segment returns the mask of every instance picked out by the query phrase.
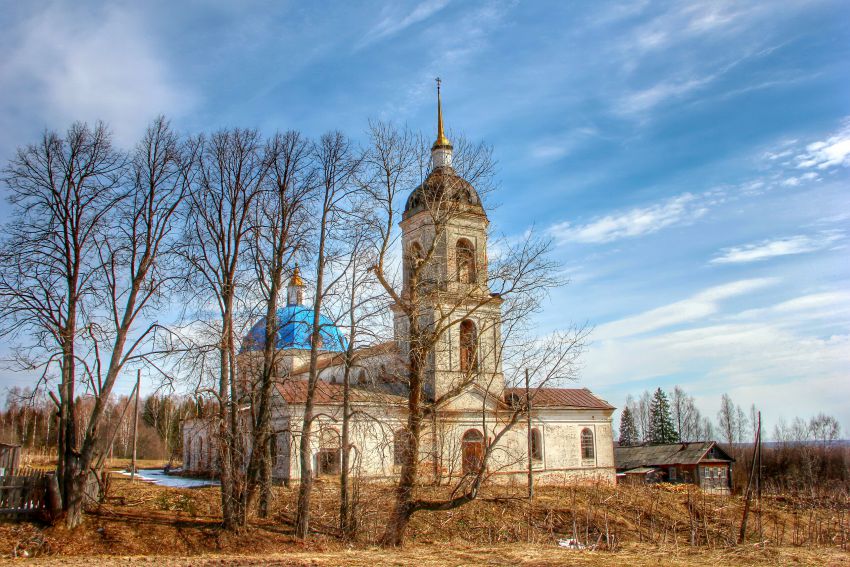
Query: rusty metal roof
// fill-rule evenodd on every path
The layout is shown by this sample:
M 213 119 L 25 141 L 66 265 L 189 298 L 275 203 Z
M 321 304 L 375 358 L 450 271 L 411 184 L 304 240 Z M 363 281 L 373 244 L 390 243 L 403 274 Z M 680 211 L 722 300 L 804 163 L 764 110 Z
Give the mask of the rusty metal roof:
M 531 393 L 531 407 L 563 407 L 597 409 L 615 409 L 610 404 L 592 394 L 588 389 L 550 388 L 532 388 Z M 504 399 L 509 402 L 512 396 L 525 400 L 525 388 L 506 388 L 504 392 Z
M 365 388 L 361 386 L 350 385 L 350 403 L 395 405 L 408 403 L 406 397 L 392 394 L 372 388 Z M 343 385 L 321 381 L 316 384 L 314 399 L 314 404 L 326 405 L 341 404 L 343 400 Z M 278 391 L 288 404 L 305 404 L 307 397 L 307 380 L 288 380 L 277 386 Z

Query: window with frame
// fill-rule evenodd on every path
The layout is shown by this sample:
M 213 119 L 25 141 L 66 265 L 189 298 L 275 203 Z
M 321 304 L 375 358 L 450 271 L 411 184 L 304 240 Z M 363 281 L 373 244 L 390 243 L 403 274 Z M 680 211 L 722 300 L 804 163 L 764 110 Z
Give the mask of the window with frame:
M 543 458 L 543 439 L 541 431 L 537 428 L 532 428 L 530 437 L 531 445 L 531 459 L 535 461 L 541 461 Z
M 395 431 L 393 439 L 394 451 L 394 456 L 393 461 L 395 465 L 399 466 L 403 464 L 408 453 L 409 441 L 409 437 L 407 429 L 401 428 Z
M 594 449 L 594 443 L 593 432 L 588 427 L 582 430 L 580 438 L 582 459 L 593 459 L 595 454 Z

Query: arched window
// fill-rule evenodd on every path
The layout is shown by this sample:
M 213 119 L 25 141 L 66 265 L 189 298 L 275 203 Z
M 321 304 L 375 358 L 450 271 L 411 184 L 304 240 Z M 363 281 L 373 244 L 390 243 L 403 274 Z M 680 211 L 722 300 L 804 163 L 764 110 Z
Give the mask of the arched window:
M 191 470 L 192 454 L 192 444 L 191 439 L 187 439 L 185 451 L 186 457 L 186 461 L 184 464 L 184 470 Z
M 466 374 L 477 370 L 477 332 L 474 323 L 470 320 L 463 320 L 460 325 L 460 338 L 459 342 L 460 360 L 460 371 Z
M 594 443 L 593 432 L 588 428 L 584 428 L 581 433 L 581 449 L 582 459 L 594 459 Z
M 357 380 L 359 385 L 365 385 L 367 382 L 367 378 L 365 369 L 360 369 Z
M 531 431 L 530 439 L 531 443 L 531 459 L 539 461 L 543 459 L 543 440 L 542 435 L 539 429 L 533 428 Z
M 468 239 L 459 239 L 456 245 L 456 251 L 457 273 L 458 281 L 462 283 L 475 283 L 476 279 L 475 252 L 473 244 Z
M 394 465 L 402 465 L 408 452 L 409 444 L 409 435 L 407 429 L 401 428 L 395 431 L 393 439 L 394 451 L 394 455 L 393 459 Z
M 462 436 L 462 468 L 463 474 L 468 474 L 477 472 L 481 466 L 482 461 L 484 454 L 484 437 L 478 430 L 470 429 Z

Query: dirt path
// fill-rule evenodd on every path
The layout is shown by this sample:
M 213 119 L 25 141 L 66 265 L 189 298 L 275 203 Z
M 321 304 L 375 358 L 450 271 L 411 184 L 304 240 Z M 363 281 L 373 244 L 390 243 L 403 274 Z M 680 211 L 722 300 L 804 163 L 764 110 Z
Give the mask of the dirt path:
M 36 558 L 25 561 L 26 565 L 74 567 L 155 565 L 165 567 L 237 567 L 259 565 L 278 567 L 348 566 L 357 567 L 376 567 L 381 565 L 426 567 L 487 565 L 498 566 L 519 565 L 534 566 L 567 565 L 585 566 L 630 565 L 638 567 L 677 566 L 765 565 L 787 565 L 850 566 L 850 554 L 821 549 L 814 552 L 805 549 L 787 548 L 763 551 L 743 549 L 681 553 L 665 552 L 652 548 L 633 547 L 616 553 L 572 551 L 551 546 L 507 545 L 492 547 L 441 547 L 431 546 L 408 546 L 399 550 L 362 549 L 316 552 L 300 551 L 291 553 L 256 556 L 246 555 L 208 555 L 187 557 L 149 556 L 122 557 L 113 556 L 49 558 Z M 22 560 L 14 560 L 7 563 L 20 565 Z

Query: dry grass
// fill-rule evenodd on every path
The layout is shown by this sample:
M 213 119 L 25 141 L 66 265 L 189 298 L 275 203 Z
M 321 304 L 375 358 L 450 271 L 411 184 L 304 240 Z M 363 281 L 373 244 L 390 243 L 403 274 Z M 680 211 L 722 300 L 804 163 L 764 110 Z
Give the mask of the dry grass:
M 55 565 L 130 564 L 183 565 L 411 565 L 583 565 L 850 565 L 850 555 L 841 549 L 847 538 L 846 499 L 841 507 L 809 502 L 810 514 L 802 514 L 797 503 L 781 499 L 766 504 L 762 528 L 770 542 L 763 546 L 754 545 L 757 527 L 754 521 L 751 543 L 733 546 L 741 509 L 740 498 L 704 496 L 697 490 L 592 486 L 540 487 L 533 505 L 521 498 L 522 488 L 489 487 L 479 500 L 452 512 L 418 514 L 412 519 L 410 543 L 400 550 L 383 550 L 373 546 L 383 527 L 392 497 L 387 485 L 365 485 L 358 512 L 360 532 L 357 542 L 345 543 L 336 536 L 338 487 L 332 482 L 316 483 L 313 527 L 318 531 L 306 544 L 293 539 L 291 528 L 297 488 L 276 487 L 273 514 L 269 520 L 252 519 L 248 533 L 239 536 L 220 530 L 219 490 L 214 487 L 195 489 L 165 488 L 113 475 L 108 501 L 90 512 L 83 527 L 70 533 L 60 526 L 47 527 L 30 524 L 0 524 L 0 556 L 10 557 L 16 547 L 31 540 L 32 553 L 49 552 L 49 557 L 31 560 L 35 564 Z M 594 548 L 577 551 L 558 547 L 557 540 L 572 536 Z M 786 525 L 783 542 L 767 534 L 772 525 Z M 791 538 L 795 521 L 798 532 L 812 535 L 794 545 Z M 429 488 L 433 496 L 444 495 L 445 489 Z

